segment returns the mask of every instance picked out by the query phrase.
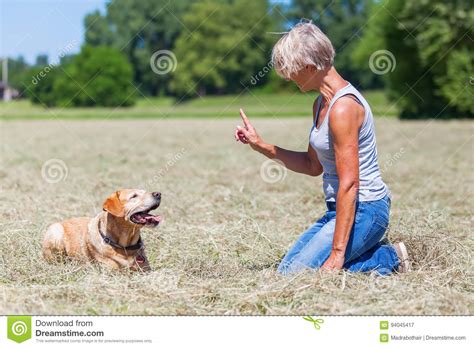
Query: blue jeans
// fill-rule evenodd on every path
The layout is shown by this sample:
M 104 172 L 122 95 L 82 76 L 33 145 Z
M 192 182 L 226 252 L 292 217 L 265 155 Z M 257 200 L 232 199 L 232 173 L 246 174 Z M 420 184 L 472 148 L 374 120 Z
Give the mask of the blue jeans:
M 375 271 L 382 275 L 387 275 L 398 268 L 399 261 L 394 246 L 381 243 L 389 222 L 390 198 L 387 196 L 377 201 L 357 202 L 354 223 L 345 253 L 345 268 L 352 272 L 366 272 Z M 328 210 L 322 218 L 302 234 L 285 256 L 278 268 L 278 272 L 282 274 L 289 274 L 309 268 L 320 268 L 331 254 L 336 218 L 336 202 L 327 202 Z

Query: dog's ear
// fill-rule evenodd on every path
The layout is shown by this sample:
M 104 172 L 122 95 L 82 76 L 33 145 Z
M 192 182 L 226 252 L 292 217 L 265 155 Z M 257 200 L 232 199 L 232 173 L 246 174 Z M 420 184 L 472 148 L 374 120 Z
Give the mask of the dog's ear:
M 120 200 L 120 194 L 119 190 L 108 197 L 103 204 L 103 209 L 113 215 L 119 217 L 124 217 L 125 215 L 125 210 L 123 205 L 121 201 Z

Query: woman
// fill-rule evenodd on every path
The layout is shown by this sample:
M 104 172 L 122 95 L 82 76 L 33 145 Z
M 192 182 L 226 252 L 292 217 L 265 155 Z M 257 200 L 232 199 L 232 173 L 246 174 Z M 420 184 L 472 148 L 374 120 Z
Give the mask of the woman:
M 235 132 L 236 139 L 269 158 L 279 160 L 290 170 L 313 176 L 323 175 L 323 185 L 328 211 L 315 224 L 302 234 L 285 256 L 278 268 L 279 273 L 287 274 L 299 271 L 305 268 L 321 268 L 325 270 L 335 270 L 343 268 L 356 272 L 375 271 L 383 275 L 396 271 L 405 273 L 409 267 L 408 257 L 405 245 L 401 243 L 390 245 L 381 242 L 389 222 L 390 192 L 382 179 L 378 165 L 373 115 L 367 101 L 354 87 L 339 75 L 333 65 L 335 51 L 329 39 L 313 23 L 300 23 L 278 41 L 273 50 L 272 57 L 275 69 L 279 75 L 296 83 L 301 91 L 305 92 L 314 90 L 320 93 L 313 106 L 313 126 L 310 132 L 308 152 L 295 152 L 266 143 L 255 129 L 241 108 L 240 112 L 245 128 L 238 126 Z

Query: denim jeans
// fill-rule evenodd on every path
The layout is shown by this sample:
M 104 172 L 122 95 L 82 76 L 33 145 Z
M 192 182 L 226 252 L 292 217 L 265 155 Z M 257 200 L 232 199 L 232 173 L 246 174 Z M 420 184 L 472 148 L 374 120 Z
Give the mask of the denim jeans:
M 366 272 L 375 271 L 382 275 L 387 275 L 398 268 L 399 261 L 395 250 L 392 245 L 380 243 L 389 224 L 390 198 L 387 196 L 377 201 L 357 202 L 356 207 L 355 219 L 345 253 L 345 263 L 343 267 L 352 272 Z M 331 254 L 336 218 L 336 202 L 327 202 L 328 210 L 322 218 L 301 235 L 284 257 L 277 271 L 282 274 L 289 274 L 309 268 L 320 268 Z

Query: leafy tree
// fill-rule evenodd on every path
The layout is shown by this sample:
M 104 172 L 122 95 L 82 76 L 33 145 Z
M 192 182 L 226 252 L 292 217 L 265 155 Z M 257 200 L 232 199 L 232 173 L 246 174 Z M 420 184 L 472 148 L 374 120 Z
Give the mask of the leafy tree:
M 72 58 L 69 64 L 56 67 L 36 67 L 31 74 L 36 77 L 36 82 L 32 84 L 30 96 L 33 102 L 42 104 L 46 106 L 59 106 L 63 107 L 82 106 L 101 106 L 112 107 L 133 105 L 134 99 L 134 88 L 132 84 L 132 69 L 124 56 L 114 48 L 103 46 L 95 47 L 84 45 L 80 53 Z
M 184 24 L 190 31 L 182 31 L 176 43 L 175 53 L 178 61 L 178 65 L 171 86 L 174 92 L 183 97 L 189 97 L 211 93 L 221 94 L 238 92 L 248 85 L 252 75 L 267 66 L 270 56 L 271 41 L 276 39 L 268 34 L 272 23 L 272 16 L 268 14 L 269 9 L 267 1 L 261 0 L 246 0 L 220 1 L 203 0 L 194 3 L 189 11 L 183 18 Z
M 450 105 L 456 106 L 459 111 L 467 116 L 474 117 L 474 102 L 472 92 L 474 81 L 472 74 L 474 70 L 474 56 L 472 50 L 470 52 L 468 48 L 464 48 L 455 51 L 450 55 L 446 62 L 447 68 L 446 74 L 436 78 L 435 82 L 440 86 L 439 95 L 443 97 L 448 101 Z
M 371 74 L 368 67 L 361 67 L 354 64 L 352 54 L 367 23 L 371 0 L 293 0 L 287 14 L 293 25 L 303 19 L 311 19 L 330 39 L 336 51 L 335 65 L 339 73 L 355 85 L 360 85 L 364 88 L 374 88 L 383 86 L 383 81 L 377 75 Z
M 474 11 L 468 1 L 459 0 L 447 2 L 439 0 L 421 0 L 414 2 L 406 0 L 384 0 L 373 7 L 372 18 L 359 45 L 355 50 L 354 57 L 360 66 L 367 66 L 371 55 L 378 50 L 389 50 L 395 58 L 393 71 L 384 76 L 388 82 L 389 94 L 402 111 L 401 116 L 409 118 L 430 117 L 474 117 L 474 102 L 470 77 L 472 73 L 474 51 L 472 44 L 474 17 Z
M 100 11 L 96 10 L 86 16 L 84 20 L 85 29 L 85 42 L 92 46 L 98 46 L 105 45 L 109 46 L 113 45 L 114 41 L 114 34 L 111 28 L 111 24 L 108 22 L 107 18 L 101 15 Z M 106 5 L 110 7 L 110 4 Z
M 24 82 L 28 87 L 26 90 L 26 94 L 33 103 L 40 104 L 46 107 L 51 107 L 57 105 L 57 101 L 56 97 L 54 93 L 54 84 L 58 77 L 60 72 L 58 67 L 52 67 L 44 68 L 46 67 L 35 66 L 30 69 L 28 73 L 29 80 Z
M 165 0 L 113 0 L 107 4 L 106 16 L 102 16 L 98 11 L 89 14 L 85 19 L 85 35 L 86 43 L 93 46 L 99 46 L 103 45 L 112 46 L 124 53 L 133 67 L 133 77 L 135 85 L 146 94 L 156 95 L 169 92 L 168 87 L 170 74 L 158 75 L 153 72 L 150 65 L 150 59 L 155 51 L 162 50 L 173 50 L 175 41 L 181 31 L 187 32 L 187 28 L 183 27 L 182 17 L 191 4 L 189 0 L 175 0 L 171 1 Z
M 104 46 L 94 47 L 85 45 L 78 55 L 74 57 L 72 62 L 64 68 L 64 72 L 54 85 L 54 93 L 57 98 L 57 103 L 62 106 L 108 106 L 112 107 L 121 106 L 128 106 L 134 103 L 134 88 L 132 84 L 132 68 L 123 55 L 114 48 Z
M 24 93 L 26 88 L 25 83 L 27 87 L 31 82 L 31 77 L 29 73 L 30 67 L 27 63 L 22 56 L 15 58 L 8 58 L 8 79 L 9 85 L 16 89 L 21 93 Z M 4 60 L 0 60 L 0 68 L 2 65 Z
M 44 66 L 48 65 L 48 60 L 49 62 L 48 55 L 46 54 L 38 54 L 36 58 L 36 66 Z

